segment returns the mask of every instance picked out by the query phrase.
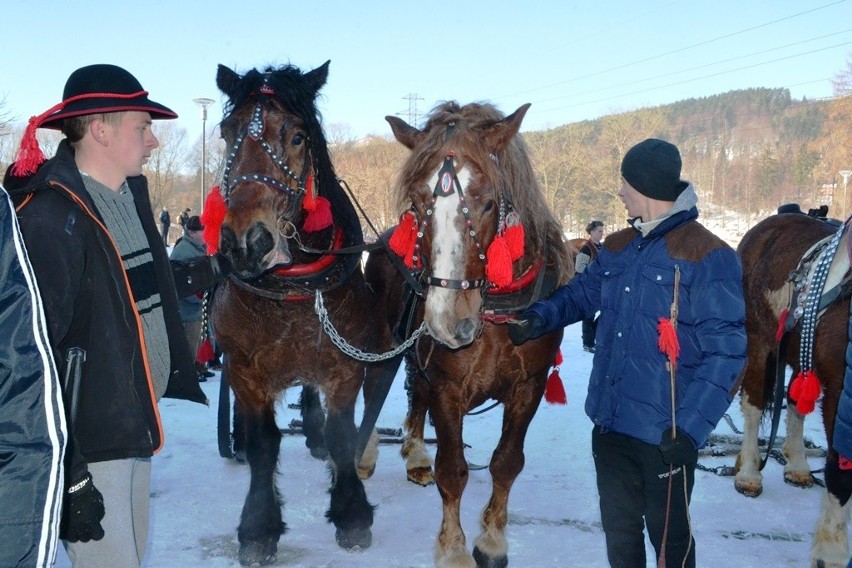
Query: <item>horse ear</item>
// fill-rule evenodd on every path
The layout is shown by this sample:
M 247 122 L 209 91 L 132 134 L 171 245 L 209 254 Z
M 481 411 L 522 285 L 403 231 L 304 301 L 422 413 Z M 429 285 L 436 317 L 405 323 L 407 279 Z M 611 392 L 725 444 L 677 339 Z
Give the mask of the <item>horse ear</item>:
M 303 75 L 308 87 L 314 96 L 315 96 L 320 89 L 324 86 L 327 80 L 330 61 L 329 59 L 323 65 Z
M 416 128 L 411 126 L 401 119 L 395 116 L 386 116 L 385 118 L 389 123 L 396 139 L 410 150 L 416 147 L 424 137 L 424 133 Z
M 233 93 L 241 78 L 236 72 L 221 64 L 219 64 L 216 79 L 217 87 L 226 95 L 231 99 Z
M 529 109 L 532 103 L 526 103 L 520 107 L 513 113 L 499 122 L 486 128 L 484 134 L 484 139 L 486 146 L 493 152 L 504 149 L 512 138 L 518 133 L 522 122 L 528 109 Z

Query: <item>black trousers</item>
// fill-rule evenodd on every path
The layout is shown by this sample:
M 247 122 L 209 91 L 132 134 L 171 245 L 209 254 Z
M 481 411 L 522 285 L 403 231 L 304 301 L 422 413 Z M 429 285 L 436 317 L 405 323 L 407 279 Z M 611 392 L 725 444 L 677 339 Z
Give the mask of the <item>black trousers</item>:
M 606 540 L 608 560 L 612 568 L 646 568 L 644 529 L 648 531 L 649 538 L 659 558 L 667 518 L 668 524 L 665 540 L 665 567 L 670 568 L 695 568 L 695 544 L 691 534 L 688 515 L 688 506 L 694 483 L 695 464 L 672 467 L 664 463 L 658 447 L 614 432 L 601 433 L 597 425 L 592 432 L 592 446 L 597 477 L 602 524 Z M 671 499 L 669 504 L 669 485 L 671 477 Z
M 595 339 L 597 324 L 597 317 L 582 319 L 582 341 L 584 347 L 595 347 Z

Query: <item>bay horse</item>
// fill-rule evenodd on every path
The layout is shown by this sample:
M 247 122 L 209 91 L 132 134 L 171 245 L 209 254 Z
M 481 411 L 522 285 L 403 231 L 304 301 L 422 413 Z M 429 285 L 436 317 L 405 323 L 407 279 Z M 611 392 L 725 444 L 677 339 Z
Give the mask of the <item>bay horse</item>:
M 761 416 L 770 405 L 779 366 L 781 374 L 789 365 L 795 378 L 802 369 L 802 362 L 812 359 L 812 368 L 821 382 L 823 423 L 828 445 L 827 460 L 831 455 L 834 423 L 844 378 L 850 298 L 849 268 L 846 231 L 837 245 L 836 256 L 826 259 L 827 280 L 823 292 L 834 291 L 837 297 L 824 296 L 813 285 L 813 277 L 809 273 L 829 247 L 833 234 L 840 238 L 837 225 L 800 213 L 781 213 L 764 219 L 745 234 L 738 247 L 743 269 L 748 357 L 741 378 L 741 409 L 744 417 L 743 442 L 736 463 L 735 489 L 746 496 L 757 497 L 763 490 L 758 443 L 758 432 Z M 850 505 L 841 508 L 835 496 L 825 492 L 811 550 L 811 566 L 815 568 L 845 568 L 849 559 L 847 527 Z M 805 415 L 813 406 L 802 408 L 788 394 L 785 441 L 782 450 L 787 462 L 784 468 L 785 482 L 802 487 L 811 487 L 814 482 L 805 454 L 803 438 L 803 423 Z M 795 299 L 814 296 L 827 306 L 821 306 L 810 348 L 801 349 L 803 321 L 793 327 L 792 322 L 806 311 L 808 300 L 802 304 Z M 800 357 L 805 350 L 812 351 L 812 357 Z M 822 248 L 812 248 L 819 242 Z
M 281 514 L 281 498 L 275 483 L 281 436 L 275 417 L 275 400 L 284 389 L 297 384 L 312 386 L 323 392 L 327 413 L 322 433 L 330 462 L 330 506 L 325 516 L 336 528 L 336 542 L 346 549 L 370 547 L 374 508 L 368 501 L 361 477 L 369 476 L 375 464 L 375 453 L 365 452 L 359 477 L 355 461 L 357 431 L 353 416 L 356 400 L 367 374 L 373 375 L 376 366 L 351 358 L 333 343 L 314 311 L 320 300 L 338 334 L 362 349 L 373 350 L 385 341 L 385 326 L 370 325 L 376 299 L 365 283 L 360 263 L 363 238 L 357 214 L 335 175 L 314 99 L 327 79 L 329 62 L 304 74 L 295 66 L 249 70 L 243 76 L 220 64 L 215 83 L 227 97 L 220 129 L 228 151 L 218 205 L 210 200 L 220 193 L 213 191 L 204 210 L 222 208 L 221 228 L 211 231 L 213 244 L 229 259 L 235 269 L 225 284 L 214 292 L 210 318 L 225 359 L 225 371 L 244 415 L 247 457 L 252 477 L 238 527 L 241 565 L 265 565 L 276 561 L 278 539 L 287 530 Z
M 389 247 L 404 259 L 420 295 L 408 293 L 404 278 L 383 249 L 371 251 L 364 274 L 383 302 L 390 327 L 426 329 L 408 353 L 408 367 L 413 367 L 412 411 L 405 423 L 410 436 L 413 423 L 421 426 L 427 405 L 434 423 L 437 443 L 434 478 L 443 501 L 443 517 L 435 548 L 435 564 L 440 567 L 505 566 L 508 561 L 508 543 L 505 535 L 510 488 L 524 467 L 524 442 L 528 427 L 538 408 L 562 338 L 561 329 L 519 347 L 513 346 L 507 334 L 507 319 L 573 276 L 559 222 L 547 207 L 543 192 L 535 177 L 526 145 L 518 133 L 529 103 L 507 117 L 490 104 L 446 102 L 433 109 L 422 131 L 393 116 L 386 117 L 396 139 L 411 151 L 399 175 L 396 189 L 402 220 L 389 238 Z M 502 434 L 489 462 L 493 493 L 480 518 L 481 531 L 469 553 L 460 519 L 460 504 L 470 471 L 464 455 L 463 418 L 467 412 L 492 398 L 503 405 Z M 412 449 L 426 450 L 421 443 Z M 428 454 L 419 459 L 428 463 Z

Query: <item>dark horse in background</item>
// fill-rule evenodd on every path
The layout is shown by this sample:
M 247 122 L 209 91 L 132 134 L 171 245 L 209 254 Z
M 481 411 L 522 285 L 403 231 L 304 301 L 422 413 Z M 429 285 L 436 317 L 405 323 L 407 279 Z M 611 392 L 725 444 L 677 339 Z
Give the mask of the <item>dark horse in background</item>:
M 795 310 L 797 292 L 809 290 L 808 266 L 799 271 L 800 261 L 815 244 L 831 237 L 837 232 L 837 226 L 801 213 L 785 213 L 771 216 L 757 224 L 745 234 L 738 248 L 743 267 L 743 280 L 746 303 L 746 327 L 748 343 L 748 360 L 742 376 L 741 408 L 745 420 L 742 448 L 737 460 L 735 488 L 744 495 L 756 497 L 763 491 L 758 446 L 758 431 L 761 415 L 769 406 L 779 365 L 782 373 L 789 365 L 795 378 L 800 370 L 801 323 L 783 336 L 784 350 L 779 350 L 779 319 L 786 319 L 783 314 Z M 840 243 L 830 269 L 823 293 L 836 288 L 839 296 L 829 303 L 818 318 L 813 342 L 813 366 L 822 388 L 822 412 L 829 457 L 832 453 L 833 428 L 844 377 L 850 300 L 849 296 L 847 231 Z M 811 567 L 816 568 L 845 568 L 849 559 L 847 525 L 850 505 L 841 508 L 837 499 L 825 492 L 811 550 Z M 786 439 L 782 449 L 787 461 L 783 473 L 787 482 L 802 487 L 811 487 L 814 482 L 805 454 L 803 439 L 803 416 L 795 403 L 788 399 L 787 410 Z M 818 263 L 818 256 L 812 256 L 812 264 Z
M 242 76 L 220 64 L 216 84 L 228 98 L 221 130 L 228 151 L 222 186 L 225 208 L 218 246 L 235 267 L 230 279 L 215 292 L 210 319 L 225 357 L 225 370 L 245 418 L 247 458 L 251 469 L 251 481 L 238 528 L 242 565 L 270 564 L 276 560 L 277 543 L 286 526 L 282 519 L 281 499 L 275 484 L 281 436 L 273 408 L 281 391 L 298 383 L 315 387 L 324 393 L 327 413 L 323 432 L 331 469 L 330 507 L 325 516 L 335 526 L 337 543 L 347 549 L 370 546 L 374 507 L 369 503 L 355 462 L 357 429 L 353 418 L 356 399 L 367 374 L 375 371 L 372 366 L 349 357 L 331 342 L 315 312 L 315 301 L 320 299 L 340 335 L 361 348 L 374 351 L 387 334 L 384 326 L 370 325 L 376 300 L 365 284 L 360 266 L 361 252 L 334 253 L 363 243 L 359 219 L 335 175 L 315 103 L 316 94 L 326 82 L 329 62 L 305 74 L 293 66 L 249 72 Z M 376 456 L 367 451 L 361 464 L 363 477 L 371 475 Z
M 403 254 L 426 299 L 406 294 L 405 281 L 382 249 L 371 252 L 365 272 L 369 283 L 384 300 L 390 327 L 426 328 L 407 357 L 414 370 L 412 408 L 406 428 L 419 421 L 422 437 L 422 420 L 427 404 L 436 430 L 435 480 L 443 501 L 443 517 L 435 551 L 435 564 L 440 567 L 505 566 L 508 561 L 508 544 L 505 534 L 509 491 L 524 465 L 524 442 L 528 427 L 539 406 L 562 336 L 561 330 L 515 348 L 507 335 L 506 318 L 524 309 L 530 302 L 570 279 L 574 266 L 566 264 L 567 255 L 560 225 L 549 210 L 532 168 L 527 149 L 518 132 L 529 104 L 507 117 L 489 104 L 470 104 L 462 107 L 452 101 L 435 108 L 422 131 L 395 117 L 387 117 L 396 139 L 411 151 L 397 182 L 398 200 L 408 227 L 396 229 L 411 237 Z M 460 504 L 470 471 L 464 455 L 463 420 L 467 412 L 491 399 L 503 404 L 502 434 L 488 465 L 493 485 L 491 497 L 481 516 L 481 531 L 470 554 L 460 520 Z M 490 246 L 517 219 L 523 224 L 522 248 L 514 261 L 504 259 L 500 285 L 496 285 L 486 264 L 499 262 Z

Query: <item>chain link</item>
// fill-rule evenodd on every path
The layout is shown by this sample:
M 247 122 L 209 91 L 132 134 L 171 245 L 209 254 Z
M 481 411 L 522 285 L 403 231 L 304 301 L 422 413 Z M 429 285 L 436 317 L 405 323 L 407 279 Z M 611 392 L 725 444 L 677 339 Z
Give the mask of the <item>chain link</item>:
M 406 350 L 413 345 L 426 328 L 425 322 L 404 342 L 392 350 L 378 354 L 364 352 L 348 343 L 345 339 L 341 337 L 331 322 L 328 317 L 328 313 L 324 305 L 322 294 L 321 290 L 316 290 L 314 309 L 325 331 L 334 345 L 338 347 L 343 353 L 357 360 L 368 362 L 374 362 L 383 361 L 392 358 Z

